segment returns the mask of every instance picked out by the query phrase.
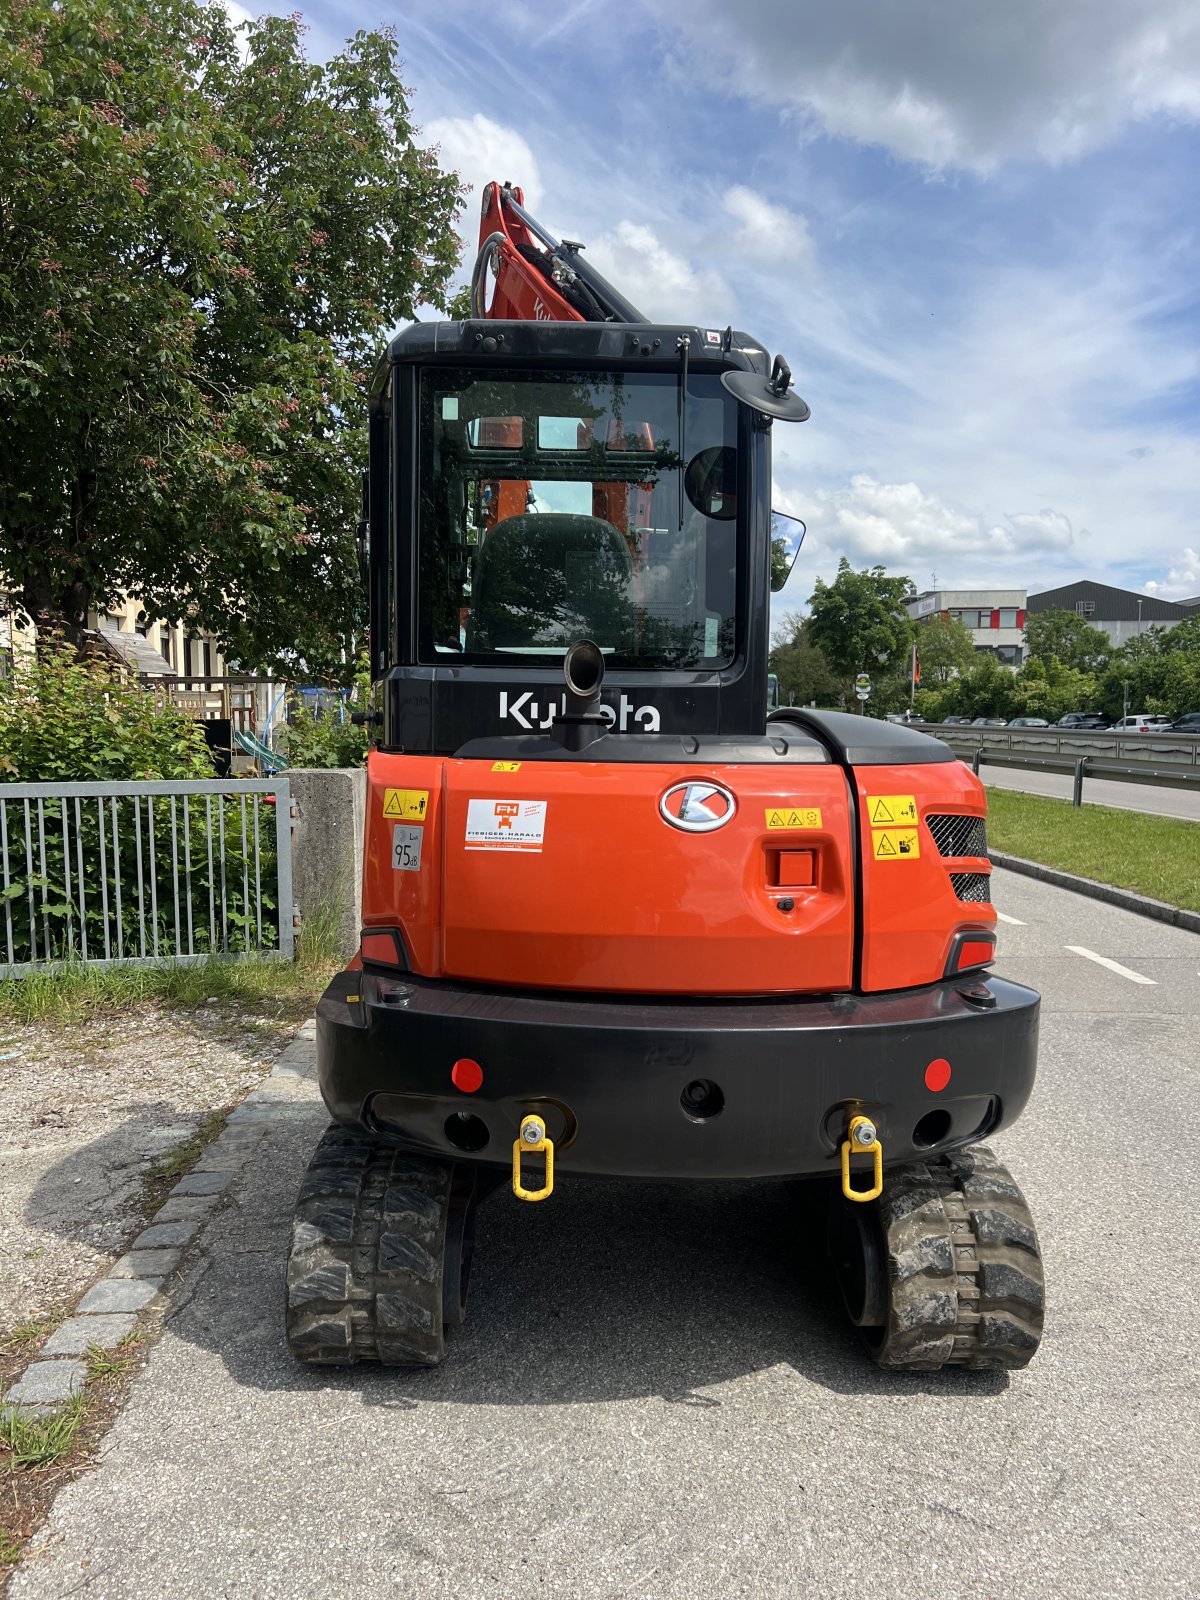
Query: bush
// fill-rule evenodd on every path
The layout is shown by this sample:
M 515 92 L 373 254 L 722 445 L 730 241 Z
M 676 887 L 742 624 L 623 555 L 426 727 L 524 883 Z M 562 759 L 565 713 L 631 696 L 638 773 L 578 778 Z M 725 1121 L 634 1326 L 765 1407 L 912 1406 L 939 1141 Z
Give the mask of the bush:
M 333 716 L 316 713 L 301 705 L 294 712 L 280 741 L 284 745 L 289 765 L 294 767 L 341 768 L 361 766 L 365 763 L 368 746 L 367 730 L 348 721 L 339 722 Z
M 115 674 L 97 660 L 80 660 L 68 647 L 52 647 L 30 663 L 21 663 L 10 678 L 0 681 L 0 779 L 27 782 L 100 781 L 212 778 L 214 769 L 200 724 L 160 697 Z
M 8 866 L 0 893 L 0 964 L 143 954 L 173 955 L 242 952 L 278 945 L 278 910 L 274 895 L 276 818 L 259 796 L 207 794 L 186 799 L 130 796 L 17 799 L 0 783 L 0 816 Z M 80 661 L 67 649 L 51 649 L 0 684 L 0 780 L 31 784 L 213 779 L 213 767 L 201 726 L 178 709 L 95 661 Z

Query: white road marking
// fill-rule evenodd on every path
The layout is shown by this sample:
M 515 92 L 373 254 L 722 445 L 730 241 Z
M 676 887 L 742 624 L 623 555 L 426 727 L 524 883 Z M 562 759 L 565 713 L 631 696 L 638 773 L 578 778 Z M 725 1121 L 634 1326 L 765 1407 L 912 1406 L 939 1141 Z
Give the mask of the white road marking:
M 1026 924 L 1019 919 L 1013 917 L 997 910 L 996 914 L 998 919 L 1005 923 L 1018 926 L 1025 926 Z
M 1134 971 L 1109 958 L 1103 956 L 1084 947 L 1074 946 L 1065 946 L 1068 950 L 1087 958 L 1129 980 L 1139 984 L 1152 986 L 1156 985 L 1156 981 Z

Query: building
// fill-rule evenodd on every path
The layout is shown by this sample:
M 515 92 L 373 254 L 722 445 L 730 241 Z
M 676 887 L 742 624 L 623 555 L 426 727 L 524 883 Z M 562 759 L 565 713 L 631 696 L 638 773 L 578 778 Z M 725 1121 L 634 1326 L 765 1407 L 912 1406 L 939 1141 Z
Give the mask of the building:
M 1028 611 L 1034 613 L 1056 610 L 1074 612 L 1084 617 L 1090 625 L 1107 634 L 1113 646 L 1119 646 L 1152 627 L 1169 628 L 1191 616 L 1200 614 L 1200 597 L 1176 602 L 1087 580 L 1083 580 L 1029 596 Z
M 916 596 L 905 604 L 909 614 L 919 623 L 927 623 L 938 617 L 961 621 L 969 631 L 977 652 L 994 654 L 1004 665 L 1015 668 L 1020 665 L 1023 654 L 1023 635 L 1026 613 L 1026 591 L 1022 589 L 932 590 Z

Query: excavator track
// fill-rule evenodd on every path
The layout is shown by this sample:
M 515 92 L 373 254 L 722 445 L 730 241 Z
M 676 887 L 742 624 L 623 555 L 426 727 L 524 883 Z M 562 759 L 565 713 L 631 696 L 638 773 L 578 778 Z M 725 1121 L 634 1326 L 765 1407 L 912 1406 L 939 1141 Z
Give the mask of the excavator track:
M 289 1347 L 297 1360 L 311 1365 L 346 1365 L 369 1360 L 392 1366 L 434 1366 L 445 1355 L 446 1327 L 463 1321 L 473 1241 L 475 1188 L 474 1176 L 454 1164 L 416 1156 L 377 1142 L 367 1132 L 334 1125 L 326 1131 L 309 1165 L 296 1202 L 287 1274 L 286 1328 Z
M 1033 1219 L 1017 1184 L 989 1148 L 975 1147 L 887 1171 L 883 1194 L 870 1204 L 854 1204 L 837 1195 L 830 1215 L 830 1254 L 848 1311 L 878 1366 L 886 1369 L 928 1371 L 948 1366 L 1012 1369 L 1025 1367 L 1039 1347 L 1044 1317 L 1044 1276 Z

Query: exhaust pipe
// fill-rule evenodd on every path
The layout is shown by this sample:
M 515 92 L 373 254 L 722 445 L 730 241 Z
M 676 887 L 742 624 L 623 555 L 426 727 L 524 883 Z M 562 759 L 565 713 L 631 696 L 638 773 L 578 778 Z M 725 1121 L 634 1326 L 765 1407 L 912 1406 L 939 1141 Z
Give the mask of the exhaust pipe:
M 600 711 L 600 694 L 604 676 L 604 660 L 600 649 L 591 639 L 575 642 L 567 651 L 563 663 L 563 673 L 566 690 L 566 707 L 564 715 L 555 719 L 551 735 L 568 750 L 579 751 L 609 730 L 608 720 Z

